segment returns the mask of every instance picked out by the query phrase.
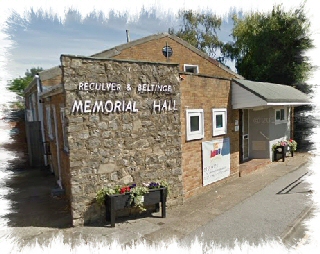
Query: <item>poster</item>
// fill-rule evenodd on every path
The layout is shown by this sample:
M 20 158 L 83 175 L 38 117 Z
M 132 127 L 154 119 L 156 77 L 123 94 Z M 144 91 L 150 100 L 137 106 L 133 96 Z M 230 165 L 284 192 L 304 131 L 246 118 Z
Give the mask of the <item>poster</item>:
M 202 149 L 203 171 L 203 186 L 205 186 L 212 183 L 227 177 L 230 176 L 230 138 L 223 138 L 225 139 L 220 139 L 204 142 L 202 142 Z

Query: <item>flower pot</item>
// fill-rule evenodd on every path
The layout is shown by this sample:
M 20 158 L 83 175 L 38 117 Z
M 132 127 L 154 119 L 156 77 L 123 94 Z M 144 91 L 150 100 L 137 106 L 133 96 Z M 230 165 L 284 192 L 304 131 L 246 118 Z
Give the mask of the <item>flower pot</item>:
M 161 214 L 162 218 L 166 218 L 166 209 L 167 189 L 165 188 L 160 188 L 156 189 L 150 189 L 148 194 L 147 192 L 144 196 L 135 196 L 132 203 L 131 202 L 130 193 L 123 194 L 111 195 L 106 195 L 105 199 L 106 213 L 106 220 L 111 222 L 111 226 L 115 228 L 115 223 L 116 211 L 119 210 L 130 207 L 137 204 L 148 205 L 152 205 L 161 203 Z
M 273 153 L 274 161 L 279 161 L 277 160 L 282 159 L 283 163 L 285 160 L 285 156 L 286 158 L 288 151 L 290 154 L 292 158 L 293 156 L 293 150 L 291 146 L 276 146 L 274 151 Z M 279 154 L 280 156 L 280 157 L 278 156 Z

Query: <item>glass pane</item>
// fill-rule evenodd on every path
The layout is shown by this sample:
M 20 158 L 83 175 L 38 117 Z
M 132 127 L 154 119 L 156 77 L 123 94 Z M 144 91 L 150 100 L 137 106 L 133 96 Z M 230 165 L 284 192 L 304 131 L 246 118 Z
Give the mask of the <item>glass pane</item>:
M 280 120 L 284 120 L 284 109 L 281 109 L 280 112 Z
M 216 115 L 216 128 L 222 128 L 223 126 L 223 116 L 221 115 Z
M 200 129 L 199 123 L 200 119 L 200 117 L 198 116 L 190 116 L 190 130 L 191 132 L 195 131 L 199 131 Z
M 279 110 L 277 110 L 276 113 L 276 120 L 280 120 L 281 118 L 280 114 L 281 116 L 281 114 Z
M 243 134 L 248 134 L 248 111 L 249 113 L 248 109 L 244 109 L 243 112 L 243 119 L 242 117 L 243 125 Z

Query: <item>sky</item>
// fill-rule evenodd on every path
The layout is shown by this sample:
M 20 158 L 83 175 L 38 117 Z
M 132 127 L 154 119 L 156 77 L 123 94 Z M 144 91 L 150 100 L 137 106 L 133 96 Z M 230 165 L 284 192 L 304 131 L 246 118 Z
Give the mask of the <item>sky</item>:
M 271 10 L 274 4 L 282 3 L 285 9 L 299 6 L 302 1 L 290 0 L 284 1 L 270 0 L 266 1 L 248 0 L 239 1 L 235 0 L 215 1 L 203 0 L 195 5 L 195 1 L 140 0 L 132 1 L 125 0 L 111 1 L 98 1 L 94 0 L 88 1 L 40 1 L 36 0 L 22 1 L 7 1 L 1 0 L 0 21 L 0 67 L 3 71 L 0 75 L 0 86 L 4 86 L 7 80 L 24 75 L 26 69 L 39 66 L 45 69 L 58 65 L 61 54 L 90 55 L 126 42 L 126 30 L 129 30 L 131 40 L 133 40 L 156 33 L 165 32 L 171 27 L 179 28 L 180 23 L 177 17 L 179 10 L 188 9 L 199 11 L 211 11 L 223 17 L 224 21 L 219 32 L 219 37 L 224 41 L 231 41 L 232 22 L 229 14 L 233 12 L 245 12 L 253 10 L 263 11 Z M 316 0 L 309 0 L 306 4 L 306 9 L 312 23 L 311 32 L 319 47 L 307 53 L 313 56 L 320 52 L 320 20 L 316 14 Z M 320 65 L 319 59 L 312 57 L 314 65 Z M 319 78 L 320 74 L 314 75 Z
M 203 0 L 199 1 L 185 0 L 119 0 L 115 1 L 109 0 L 62 0 L 10 0 L 1 0 L 0 16 L 0 106 L 13 99 L 14 95 L 5 90 L 8 80 L 23 76 L 26 70 L 37 66 L 47 69 L 60 64 L 60 54 L 70 54 L 87 56 L 126 42 L 126 30 L 130 31 L 130 39 L 133 40 L 156 33 L 165 32 L 171 27 L 179 28 L 179 21 L 177 17 L 179 10 L 210 11 L 222 17 L 223 21 L 219 35 L 222 40 L 227 41 L 231 40 L 230 36 L 232 25 L 229 13 L 245 13 L 251 11 L 270 11 L 275 4 L 283 4 L 285 10 L 298 7 L 303 0 L 222 0 Z M 320 66 L 320 16 L 318 12 L 318 0 L 307 0 L 305 9 L 311 23 L 311 37 L 314 41 L 315 48 L 306 53 L 314 66 Z M 311 84 L 320 84 L 320 70 L 315 70 L 312 77 L 307 81 Z

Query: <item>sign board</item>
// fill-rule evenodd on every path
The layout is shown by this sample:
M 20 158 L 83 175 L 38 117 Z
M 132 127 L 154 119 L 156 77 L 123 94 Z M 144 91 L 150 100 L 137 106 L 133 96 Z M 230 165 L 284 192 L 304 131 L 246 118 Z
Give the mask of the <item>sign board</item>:
M 211 140 L 213 141 L 202 142 L 202 149 L 203 171 L 203 186 L 205 186 L 212 183 L 227 177 L 230 176 L 230 138 L 223 138 L 225 139 Z
M 151 93 L 153 94 L 158 93 L 171 94 L 175 91 L 173 85 L 169 84 L 158 84 L 154 83 L 148 84 L 139 84 L 135 85 L 136 87 L 132 86 L 132 84 L 122 84 L 109 82 L 105 83 L 87 82 L 79 82 L 78 87 L 78 91 L 94 91 L 99 92 L 114 93 L 122 91 L 131 92 L 135 88 L 137 93 Z M 75 100 L 72 106 L 71 113 L 97 113 L 101 112 L 106 114 L 113 113 L 127 112 L 136 113 L 139 111 L 138 104 L 135 100 L 98 100 L 94 101 L 88 100 Z M 178 111 L 177 110 L 176 100 L 168 99 L 164 100 L 154 100 L 152 107 L 154 112 Z

